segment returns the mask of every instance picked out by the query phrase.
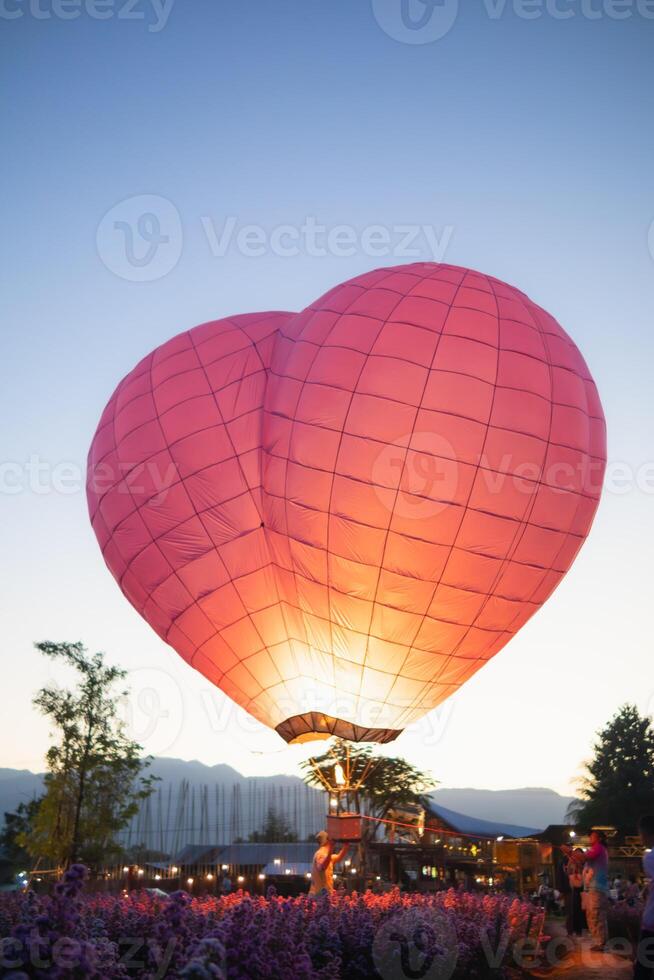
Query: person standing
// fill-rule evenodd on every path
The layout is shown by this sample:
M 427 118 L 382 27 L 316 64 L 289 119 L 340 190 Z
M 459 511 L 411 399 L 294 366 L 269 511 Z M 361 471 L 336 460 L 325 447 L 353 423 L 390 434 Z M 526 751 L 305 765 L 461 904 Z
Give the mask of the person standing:
M 568 934 L 581 937 L 586 924 L 584 910 L 582 905 L 583 883 L 582 871 L 578 861 L 583 858 L 583 852 L 581 848 L 576 848 L 575 852 L 578 856 L 577 861 L 570 859 L 566 867 L 571 892 L 570 899 L 570 915 L 568 923 Z
M 634 907 L 640 898 L 641 891 L 635 875 L 630 875 L 628 881 L 625 891 L 625 899 L 629 907 Z
M 311 883 L 309 894 L 316 895 L 322 892 L 333 893 L 334 889 L 333 881 L 334 865 L 343 860 L 349 849 L 347 842 L 335 856 L 333 850 L 334 843 L 325 830 L 320 830 L 316 836 L 319 846 L 313 857 L 311 872 Z
M 608 850 L 604 833 L 598 830 L 592 830 L 590 836 L 590 848 L 579 855 L 577 850 L 573 851 L 570 846 L 564 845 L 562 849 L 579 868 L 584 867 L 586 899 L 585 908 L 588 925 L 593 941 L 592 952 L 604 952 L 608 938 L 608 925 L 607 921 L 609 884 L 608 875 Z
M 562 859 L 558 861 L 555 867 L 555 884 L 558 892 L 563 901 L 566 917 L 566 930 L 568 935 L 572 935 L 572 888 L 569 880 L 567 862 L 564 855 Z
M 654 980 L 654 814 L 640 818 L 639 828 L 642 842 L 647 850 L 643 858 L 643 866 L 646 877 L 649 879 L 647 896 L 641 922 L 641 928 L 634 970 L 634 980 Z

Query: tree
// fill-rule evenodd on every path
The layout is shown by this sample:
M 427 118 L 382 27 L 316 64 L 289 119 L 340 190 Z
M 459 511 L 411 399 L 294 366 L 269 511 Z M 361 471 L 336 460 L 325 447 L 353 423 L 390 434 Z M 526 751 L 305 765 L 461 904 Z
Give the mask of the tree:
M 254 843 L 292 843 L 298 840 L 297 834 L 293 829 L 284 815 L 278 812 L 272 805 L 268 810 L 265 821 L 261 829 L 250 833 L 248 840 Z
M 362 822 L 362 839 L 360 855 L 360 863 L 365 874 L 368 846 L 375 837 L 378 829 L 389 812 L 397 808 L 416 806 L 426 809 L 428 805 L 427 792 L 435 787 L 437 781 L 401 758 L 382 756 L 375 758 L 369 746 L 353 745 L 343 740 L 337 740 L 330 751 L 314 759 L 301 763 L 305 781 L 316 788 L 325 789 L 327 784 L 335 788 L 335 767 L 338 762 L 349 775 L 349 787 L 342 790 L 344 809 L 370 817 Z
M 26 803 L 20 803 L 14 812 L 4 812 L 5 823 L 0 834 L 0 851 L 2 852 L 5 877 L 10 878 L 21 868 L 27 868 L 29 861 L 29 855 L 20 842 L 31 829 L 40 804 L 40 799 L 34 799 Z
M 123 724 L 117 716 L 115 685 L 127 675 L 125 670 L 105 664 L 102 652 L 89 656 L 81 643 L 62 643 L 42 642 L 35 647 L 47 657 L 64 662 L 76 670 L 81 677 L 74 691 L 61 690 L 54 686 L 46 686 L 37 693 L 33 703 L 54 725 L 58 738 L 48 751 L 44 793 L 29 829 L 17 838 L 33 857 L 47 858 L 59 865 L 67 866 L 75 860 L 93 865 L 120 854 L 117 836 L 139 809 L 140 802 L 153 792 L 152 777 L 141 774 L 150 762 L 140 757 L 141 747 L 126 736 Z
M 581 827 L 614 826 L 620 833 L 635 834 L 641 814 L 654 812 L 654 728 L 650 719 L 641 715 L 635 705 L 624 704 L 604 728 L 598 732 L 592 760 L 586 763 L 586 773 L 580 781 L 580 798 L 571 805 L 567 813 Z

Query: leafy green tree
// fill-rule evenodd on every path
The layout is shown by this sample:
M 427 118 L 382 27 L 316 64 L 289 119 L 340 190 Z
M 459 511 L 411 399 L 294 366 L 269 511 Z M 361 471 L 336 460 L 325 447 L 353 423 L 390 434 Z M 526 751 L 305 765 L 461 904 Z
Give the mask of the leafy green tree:
M 150 762 L 141 758 L 141 747 L 127 737 L 117 711 L 117 683 L 125 678 L 126 670 L 106 665 L 102 652 L 89 656 L 83 644 L 42 642 L 35 646 L 44 655 L 73 667 L 79 675 L 78 685 L 71 691 L 47 685 L 37 693 L 33 703 L 53 724 L 57 740 L 48 751 L 44 795 L 29 827 L 17 840 L 34 857 L 41 857 L 63 866 L 79 860 L 93 866 L 121 855 L 117 835 L 137 812 L 140 804 L 152 791 L 153 778 L 142 774 Z
M 654 728 L 650 719 L 641 715 L 635 705 L 624 704 L 603 729 L 597 733 L 593 758 L 586 765 L 586 772 L 580 782 L 580 798 L 571 805 L 568 814 L 580 827 L 615 826 L 620 833 L 635 834 L 640 815 L 654 811 Z
M 28 868 L 29 862 L 29 854 L 19 841 L 30 831 L 40 804 L 40 799 L 34 799 L 26 803 L 20 803 L 14 812 L 5 812 L 4 816 L 5 820 L 0 836 L 0 850 L 3 856 L 3 869 L 5 880 L 13 877 L 19 870 Z
M 368 845 L 375 837 L 379 828 L 392 810 L 404 807 L 417 807 L 426 808 L 428 804 L 427 793 L 436 786 L 436 780 L 399 757 L 374 756 L 370 747 L 337 740 L 328 752 L 316 758 L 301 763 L 305 781 L 315 788 L 325 789 L 327 785 L 336 788 L 335 767 L 339 762 L 347 777 L 345 787 L 341 788 L 341 801 L 343 810 L 362 814 L 369 818 L 362 821 L 362 837 L 359 862 L 364 874 L 367 866 Z
M 293 829 L 284 815 L 279 813 L 272 805 L 268 810 L 265 821 L 261 829 L 250 833 L 248 840 L 254 843 L 292 843 L 298 840 L 297 834 Z

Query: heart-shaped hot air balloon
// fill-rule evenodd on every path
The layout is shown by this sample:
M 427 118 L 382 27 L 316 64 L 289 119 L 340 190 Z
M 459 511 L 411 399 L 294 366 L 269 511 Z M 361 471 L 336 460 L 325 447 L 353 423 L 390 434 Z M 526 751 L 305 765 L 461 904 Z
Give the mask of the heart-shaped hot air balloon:
M 336 287 L 301 313 L 261 313 L 210 322 L 174 337 L 145 358 L 117 387 L 101 419 L 89 453 L 88 496 L 91 520 L 108 566 L 132 605 L 185 660 L 288 742 L 330 736 L 385 742 L 450 695 L 501 649 L 544 602 L 567 571 L 589 530 L 598 503 L 605 464 L 605 423 L 596 388 L 578 348 L 554 319 L 519 291 L 492 277 L 449 265 L 423 263 L 373 271 Z

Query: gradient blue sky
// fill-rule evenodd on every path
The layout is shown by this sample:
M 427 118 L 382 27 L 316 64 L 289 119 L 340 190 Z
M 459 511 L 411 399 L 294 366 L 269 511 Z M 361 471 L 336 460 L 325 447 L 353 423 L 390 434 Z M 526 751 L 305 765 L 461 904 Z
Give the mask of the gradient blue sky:
M 392 746 L 449 785 L 496 788 L 540 784 L 568 791 L 597 729 L 625 699 L 654 711 L 651 623 L 654 467 L 652 461 L 654 264 L 647 237 L 654 214 L 652 117 L 654 10 L 602 0 L 564 3 L 566 20 L 534 5 L 527 20 L 514 4 L 464 3 L 448 33 L 431 43 L 398 42 L 400 0 L 250 0 L 244 3 L 176 0 L 161 30 L 150 2 L 132 8 L 143 19 L 126 19 L 123 0 L 104 8 L 111 16 L 98 21 L 83 4 L 64 20 L 48 0 L 5 0 L 0 18 L 3 51 L 2 196 L 5 232 L 0 263 L 3 282 L 2 433 L 2 607 L 0 766 L 41 768 L 48 727 L 30 708 L 31 693 L 54 672 L 30 649 L 34 639 L 81 639 L 129 668 L 135 695 L 125 709 L 133 731 L 151 752 L 232 764 L 248 774 L 293 771 L 306 749 L 284 749 L 276 736 L 251 725 L 154 635 L 122 597 L 102 561 L 87 518 L 79 477 L 98 417 L 115 384 L 148 351 L 182 329 L 215 317 L 257 309 L 298 309 L 335 283 L 372 267 L 413 260 L 392 254 L 377 259 L 357 245 L 352 256 L 279 255 L 269 246 L 256 258 L 232 244 L 223 256 L 213 253 L 206 229 L 220 233 L 227 218 L 271 232 L 282 223 L 298 228 L 309 218 L 328 227 L 382 225 L 397 245 L 397 225 L 427 225 L 446 246 L 443 260 L 483 270 L 518 286 L 555 315 L 577 341 L 597 381 L 609 425 L 610 480 L 590 539 L 562 586 L 519 636 L 440 711 Z M 134 271 L 106 230 L 140 204 L 118 204 L 146 194 L 164 198 L 161 231 L 169 234 L 175 268 L 151 281 L 134 281 Z M 434 258 L 421 232 L 419 259 Z M 166 224 L 171 210 L 179 215 L 180 230 Z M 415 17 L 425 11 L 421 0 L 411 0 Z

